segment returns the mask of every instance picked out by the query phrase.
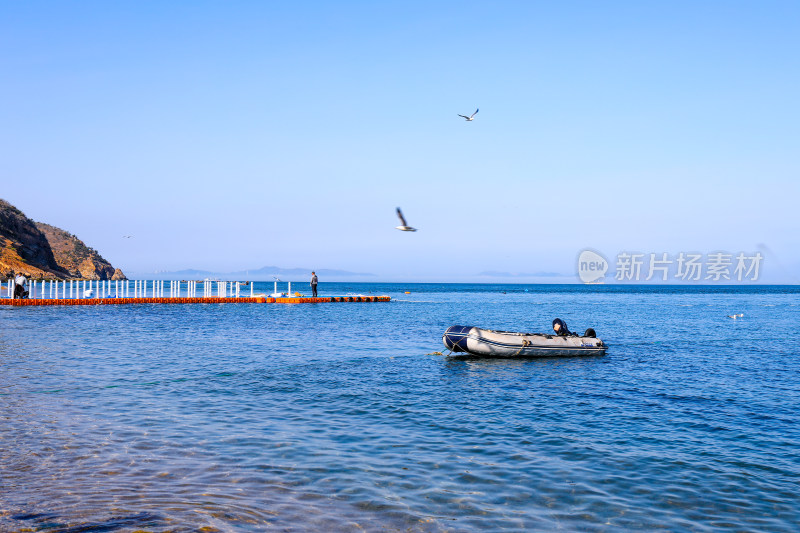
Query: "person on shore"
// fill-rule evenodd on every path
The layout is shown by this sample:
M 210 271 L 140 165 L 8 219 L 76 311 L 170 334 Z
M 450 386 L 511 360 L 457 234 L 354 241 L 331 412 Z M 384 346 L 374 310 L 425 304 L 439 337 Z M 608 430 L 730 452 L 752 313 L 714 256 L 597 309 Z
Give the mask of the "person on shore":
M 27 287 L 27 279 L 23 273 L 19 273 L 14 280 L 14 286 L 13 299 L 22 299 L 27 298 L 28 294 Z
M 318 278 L 314 271 L 312 271 L 311 279 L 312 297 L 317 297 L 317 292 Z
M 559 336 L 566 336 L 570 334 L 570 332 L 567 327 L 567 324 L 563 320 L 559 318 L 555 318 L 552 323 L 553 331 Z

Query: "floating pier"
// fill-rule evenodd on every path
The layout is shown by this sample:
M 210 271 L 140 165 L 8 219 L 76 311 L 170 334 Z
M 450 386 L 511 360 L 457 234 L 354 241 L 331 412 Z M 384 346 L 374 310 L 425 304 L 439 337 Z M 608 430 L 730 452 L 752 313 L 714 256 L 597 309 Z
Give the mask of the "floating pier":
M 291 283 L 287 293 L 279 293 L 275 282 L 275 292 L 269 295 L 254 293 L 254 286 L 252 282 L 248 283 L 211 280 L 199 281 L 165 281 L 161 280 L 149 281 L 120 281 L 75 280 L 71 281 L 31 281 L 29 285 L 29 297 L 24 299 L 13 299 L 13 282 L 8 283 L 5 297 L 0 297 L 0 305 L 17 306 L 121 305 L 136 304 L 216 304 L 239 303 L 282 303 L 287 304 L 310 303 L 365 302 L 387 302 L 392 299 L 388 296 L 346 295 L 342 296 L 308 297 L 296 293 L 291 295 Z M 249 287 L 249 291 L 243 291 L 242 287 Z
M 138 304 L 212 304 L 235 303 L 239 304 L 248 303 L 282 303 L 286 304 L 309 303 L 364 302 L 387 302 L 392 299 L 388 296 L 352 296 L 314 297 L 285 297 L 277 298 L 261 296 L 246 297 L 196 297 L 192 298 L 184 297 L 134 298 L 111 298 L 39 299 L 14 299 L 6 298 L 0 299 L 0 305 L 19 306 L 50 306 L 73 305 L 115 305 Z

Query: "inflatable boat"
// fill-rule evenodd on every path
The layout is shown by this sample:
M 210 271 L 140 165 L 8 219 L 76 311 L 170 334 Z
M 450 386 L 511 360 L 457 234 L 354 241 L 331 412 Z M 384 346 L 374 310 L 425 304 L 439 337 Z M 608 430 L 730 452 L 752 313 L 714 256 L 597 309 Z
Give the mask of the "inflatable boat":
M 523 333 L 489 330 L 471 326 L 450 326 L 442 336 L 445 347 L 455 353 L 464 352 L 473 355 L 503 357 L 530 357 L 596 355 L 605 355 L 607 348 L 603 341 L 594 337 L 594 331 L 590 329 L 582 336 L 571 334 L 564 336 L 534 333 Z

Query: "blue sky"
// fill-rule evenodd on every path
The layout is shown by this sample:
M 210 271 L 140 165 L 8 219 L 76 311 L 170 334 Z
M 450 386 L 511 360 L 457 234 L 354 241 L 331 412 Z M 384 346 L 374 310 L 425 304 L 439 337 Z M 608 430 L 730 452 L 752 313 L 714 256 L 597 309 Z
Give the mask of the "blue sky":
M 381 280 L 487 280 L 478 272 L 561 273 L 574 281 L 576 255 L 587 246 L 611 257 L 624 250 L 661 253 L 770 250 L 763 267 L 767 280 L 796 283 L 800 264 L 799 172 L 800 4 L 793 2 L 406 2 L 342 2 L 210 2 L 2 2 L 0 21 L 0 172 L 3 197 L 33 218 L 70 230 L 123 270 L 138 273 L 189 268 L 230 271 L 270 265 L 372 272 Z M 395 206 L 401 206 L 417 233 L 396 232 Z M 471 124 L 456 116 L 481 109 Z

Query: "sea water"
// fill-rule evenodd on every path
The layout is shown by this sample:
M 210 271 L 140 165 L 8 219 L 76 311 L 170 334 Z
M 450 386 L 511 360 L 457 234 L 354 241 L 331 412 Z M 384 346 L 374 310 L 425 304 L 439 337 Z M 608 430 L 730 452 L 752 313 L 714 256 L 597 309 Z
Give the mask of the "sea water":
M 0 531 L 519 531 L 523 530 L 608 531 L 797 531 L 800 517 L 800 287 L 677 287 L 361 284 L 322 284 L 319 295 L 355 293 L 391 295 L 390 303 L 145 305 L 60 307 L 0 307 Z M 465 325 L 525 332 L 548 331 L 553 317 L 563 318 L 574 332 L 593 327 L 610 348 L 606 356 L 536 359 L 491 359 L 445 356 L 440 336 L 449 325 Z

